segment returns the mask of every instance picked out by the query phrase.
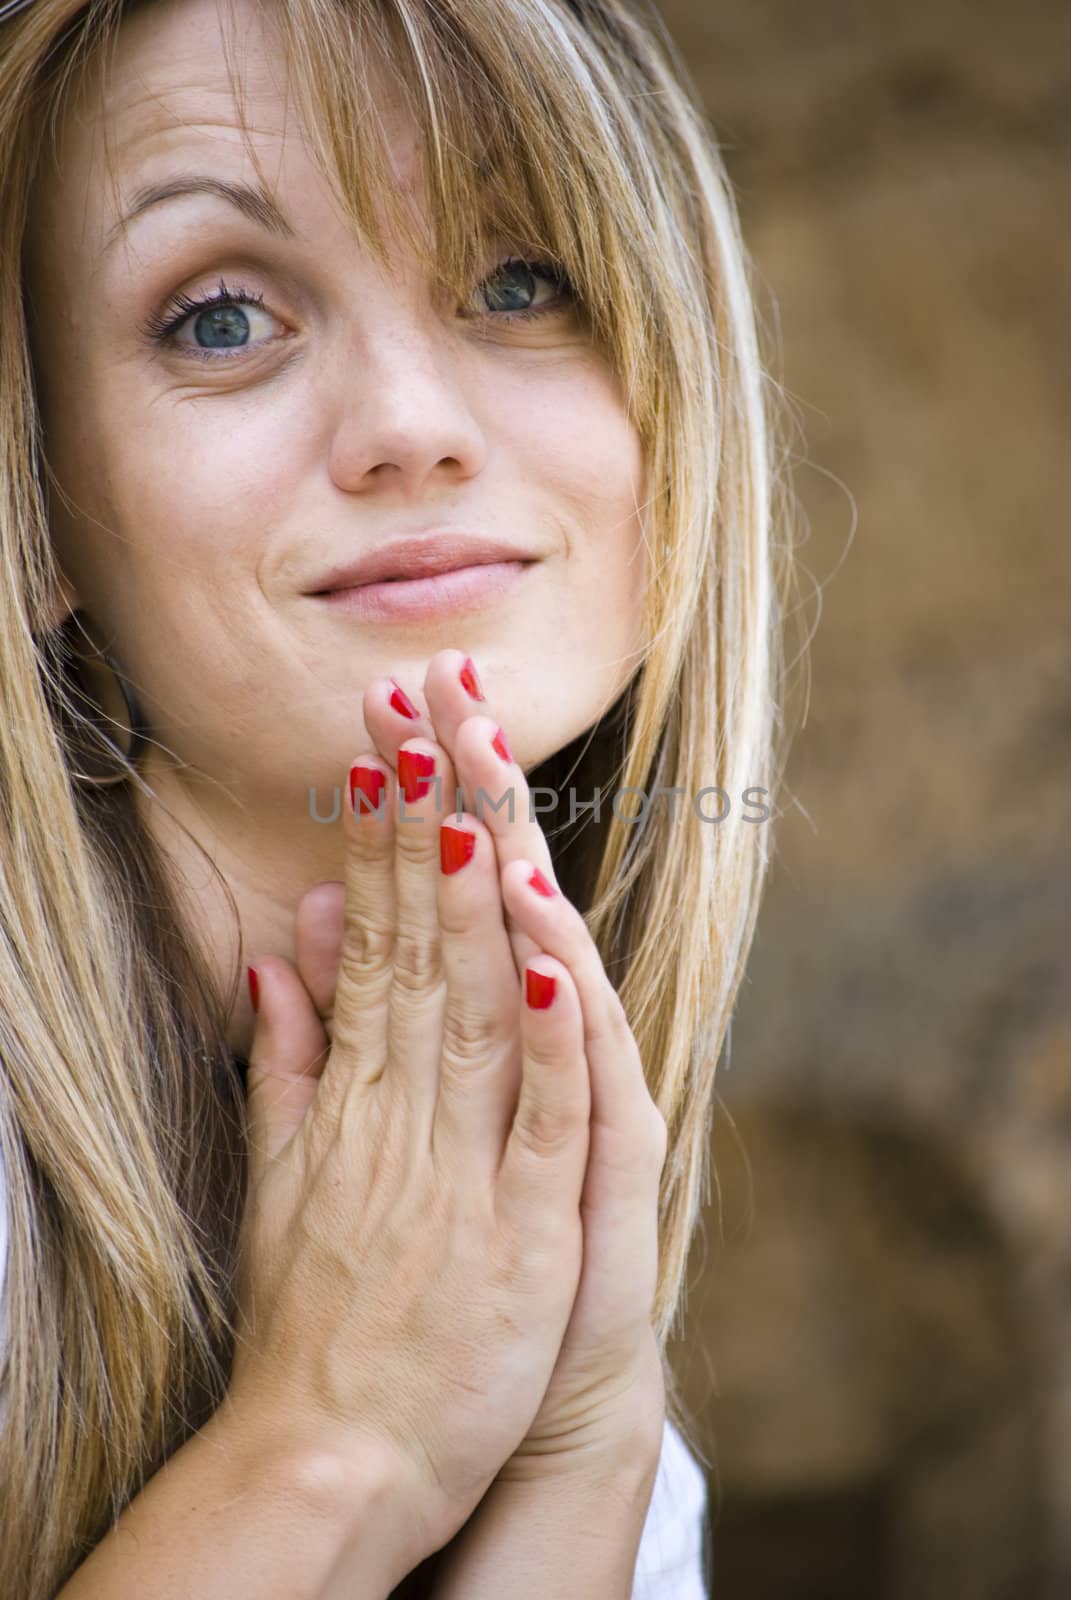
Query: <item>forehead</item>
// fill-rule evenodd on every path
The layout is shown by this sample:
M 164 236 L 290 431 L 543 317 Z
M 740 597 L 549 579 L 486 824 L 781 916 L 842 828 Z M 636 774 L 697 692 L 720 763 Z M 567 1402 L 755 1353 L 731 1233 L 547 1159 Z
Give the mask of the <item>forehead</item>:
M 288 86 L 286 58 L 273 26 L 271 8 L 254 0 L 150 0 L 125 17 L 108 57 L 95 62 L 69 105 L 57 136 L 54 164 L 42 167 L 33 211 L 51 232 L 62 222 L 55 210 L 61 203 L 68 228 L 72 198 L 77 195 L 83 235 L 101 239 L 124 208 L 124 198 L 150 178 L 164 177 L 196 158 L 198 169 L 224 176 L 251 171 L 250 145 L 269 185 L 285 187 L 287 170 L 303 162 L 302 182 L 308 182 L 308 157 L 298 109 Z M 400 190 L 411 190 L 417 179 L 417 152 L 414 132 L 382 73 L 370 60 L 369 75 L 387 138 L 392 180 Z

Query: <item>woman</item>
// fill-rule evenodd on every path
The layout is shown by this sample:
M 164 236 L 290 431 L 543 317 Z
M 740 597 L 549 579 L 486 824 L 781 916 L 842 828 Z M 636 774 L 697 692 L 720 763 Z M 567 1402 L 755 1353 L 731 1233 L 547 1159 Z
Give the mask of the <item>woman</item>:
M 619 0 L 150 0 L 32 0 L 5 17 L 0 35 L 0 403 L 2 407 L 0 1133 L 8 1218 L 0 1443 L 0 1592 L 36 1600 L 120 1595 L 701 1594 L 699 1477 L 663 1357 L 702 1195 L 715 1068 L 750 945 L 765 867 L 780 645 L 769 412 L 735 210 L 716 152 L 656 19 Z

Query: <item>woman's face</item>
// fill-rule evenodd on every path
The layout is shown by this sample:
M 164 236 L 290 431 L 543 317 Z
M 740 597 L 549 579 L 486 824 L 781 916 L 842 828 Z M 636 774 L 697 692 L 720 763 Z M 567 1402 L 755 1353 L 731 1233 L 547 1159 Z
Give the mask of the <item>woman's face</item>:
M 520 763 L 528 768 L 587 728 L 633 675 L 640 638 L 645 564 L 640 518 L 645 486 L 639 439 L 625 416 L 622 391 L 567 302 L 526 323 L 508 311 L 554 304 L 555 284 L 515 268 L 488 282 L 513 251 L 505 239 L 466 306 L 442 305 L 398 241 L 386 275 L 348 227 L 304 142 L 268 19 L 250 0 L 232 0 L 240 34 L 246 122 L 281 217 L 227 200 L 220 186 L 260 186 L 245 145 L 221 47 L 218 0 L 166 0 L 139 8 L 125 21 L 107 84 L 94 83 L 66 117 L 56 163 L 46 162 L 33 199 L 27 254 L 33 344 L 49 460 L 59 485 L 49 507 L 66 604 L 82 614 L 137 689 L 152 734 L 180 759 L 169 784 L 200 785 L 198 812 L 208 816 L 226 791 L 251 833 L 293 838 L 313 784 L 328 793 L 362 747 L 361 694 L 372 677 L 389 672 L 416 697 L 428 659 L 445 645 L 471 652 Z M 445 530 L 500 540 L 532 561 L 500 592 L 418 616 L 352 610 L 311 594 L 330 570 L 402 537 Z M 396 184 L 415 185 L 414 138 L 397 100 L 380 87 Z M 199 314 L 188 306 L 222 293 L 226 303 Z M 135 212 L 126 236 L 112 235 L 121 214 Z M 144 330 L 154 319 L 172 330 L 156 340 Z

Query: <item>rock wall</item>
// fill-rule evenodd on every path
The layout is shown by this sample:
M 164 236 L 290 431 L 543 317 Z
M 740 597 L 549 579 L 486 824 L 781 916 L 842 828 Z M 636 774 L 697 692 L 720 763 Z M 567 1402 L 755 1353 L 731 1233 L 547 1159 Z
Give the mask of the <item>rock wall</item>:
M 726 159 L 753 259 L 771 370 L 785 385 L 797 427 L 794 485 L 803 512 L 802 589 L 789 657 L 808 646 L 794 673 L 790 716 L 798 727 L 777 829 L 777 856 L 736 1018 L 713 1141 L 718 1182 L 696 1251 L 678 1367 L 706 1442 L 717 1503 L 717 1600 L 795 1595 L 1032 1600 L 1071 1594 L 1071 491 L 1071 11 L 1065 3 L 936 0 L 862 6 L 837 0 L 664 0 L 660 10 L 691 71 Z

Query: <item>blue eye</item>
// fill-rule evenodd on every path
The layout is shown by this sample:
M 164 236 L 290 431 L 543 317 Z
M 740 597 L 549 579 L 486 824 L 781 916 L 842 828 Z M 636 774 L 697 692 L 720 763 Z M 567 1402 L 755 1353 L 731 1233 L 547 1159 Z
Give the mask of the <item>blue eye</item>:
M 497 308 L 505 312 L 504 320 L 530 320 L 549 313 L 563 310 L 566 303 L 573 298 L 572 285 L 562 269 L 550 262 L 539 260 L 530 262 L 521 258 L 511 257 L 499 265 L 481 285 L 481 290 L 511 277 L 520 282 L 522 295 L 535 296 L 535 278 L 542 277 L 551 283 L 555 292 L 549 304 L 519 307 L 512 303 L 516 295 L 517 289 L 504 285 L 505 306 Z
M 195 299 L 183 294 L 176 295 L 160 313 L 151 315 L 142 326 L 143 335 L 160 346 L 170 346 L 198 359 L 217 362 L 251 348 L 250 308 L 268 317 L 263 296 L 238 285 L 231 287 L 221 278 L 214 293 Z M 571 283 L 563 271 L 552 263 L 511 257 L 501 263 L 480 285 L 480 290 L 501 303 L 487 308 L 492 320 L 510 323 L 535 320 L 551 313 L 561 313 L 576 298 Z M 549 302 L 541 305 L 516 302 L 535 299 L 539 277 L 549 282 L 555 291 Z M 188 324 L 193 340 L 179 339 L 179 334 Z
M 248 348 L 250 319 L 244 307 L 254 308 L 265 314 L 263 297 L 240 286 L 230 288 L 221 277 L 215 294 L 195 299 L 180 293 L 160 313 L 149 318 L 142 331 L 156 343 L 175 345 L 186 353 L 201 357 L 210 351 L 229 352 Z M 189 322 L 195 341 L 192 345 L 177 338 L 177 334 Z M 210 360 L 219 358 L 208 354 Z

